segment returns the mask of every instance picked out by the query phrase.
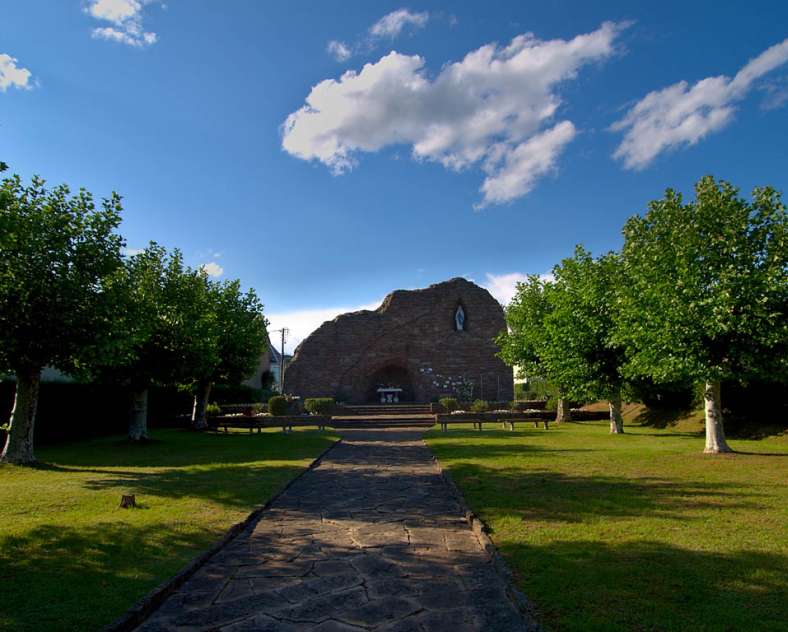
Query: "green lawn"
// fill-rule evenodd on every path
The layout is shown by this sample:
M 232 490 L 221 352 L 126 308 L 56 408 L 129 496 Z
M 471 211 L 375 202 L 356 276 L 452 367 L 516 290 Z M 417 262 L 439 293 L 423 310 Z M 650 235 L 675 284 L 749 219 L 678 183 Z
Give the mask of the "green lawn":
M 39 448 L 40 468 L 0 467 L 0 630 L 93 630 L 113 620 L 147 592 L 182 568 L 189 560 L 216 541 L 230 527 L 279 490 L 337 438 L 329 433 L 308 431 L 285 434 L 279 432 L 214 434 L 162 429 L 153 433 L 154 443 L 135 447 L 115 438 Z M 118 508 L 121 493 L 135 493 L 142 508 L 127 510 Z
M 454 429 L 447 433 L 431 431 L 427 441 L 462 490 L 470 506 L 491 528 L 491 537 L 516 574 L 521 589 L 535 603 L 547 630 L 742 630 L 788 630 L 788 437 L 729 441 L 737 455 L 703 456 L 703 438 L 696 433 L 627 426 L 625 436 L 610 436 L 607 422 L 568 424 L 515 432 Z

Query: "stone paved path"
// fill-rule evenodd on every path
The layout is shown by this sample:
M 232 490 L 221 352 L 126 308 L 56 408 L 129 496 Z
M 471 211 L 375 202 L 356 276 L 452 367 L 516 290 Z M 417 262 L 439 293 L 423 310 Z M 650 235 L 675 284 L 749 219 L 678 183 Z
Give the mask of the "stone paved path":
M 481 630 L 496 632 L 527 629 L 505 593 L 505 582 L 495 571 L 489 557 L 463 517 L 462 510 L 432 461 L 432 456 L 417 430 L 344 431 L 344 438 L 315 469 L 304 475 L 281 496 L 251 530 L 235 539 L 179 589 L 138 630 L 302 631 L 339 632 L 363 631 L 422 632 Z

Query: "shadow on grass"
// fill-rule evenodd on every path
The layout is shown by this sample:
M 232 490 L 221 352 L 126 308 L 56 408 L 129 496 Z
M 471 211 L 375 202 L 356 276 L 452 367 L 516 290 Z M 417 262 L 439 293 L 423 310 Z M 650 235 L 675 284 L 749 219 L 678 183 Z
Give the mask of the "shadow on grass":
M 334 442 L 330 434 L 315 430 L 293 433 L 220 433 L 170 429 L 157 431 L 152 440 L 138 445 L 115 437 L 42 448 L 38 455 L 41 461 L 38 467 L 45 469 L 49 467 L 176 467 L 234 463 L 244 463 L 263 460 L 299 460 L 314 457 L 315 449 L 326 448 Z
M 246 509 L 261 504 L 265 499 L 263 490 L 270 489 L 276 490 L 303 471 L 304 467 L 299 465 L 283 465 L 271 466 L 249 465 L 218 466 L 207 469 L 169 469 L 151 472 L 85 469 L 77 470 L 105 475 L 101 478 L 86 481 L 83 486 L 91 490 L 104 490 L 117 488 L 119 492 L 134 494 L 142 498 L 153 496 L 175 499 L 188 496 L 214 501 L 228 507 Z M 74 471 L 51 466 L 56 471 Z
M 587 476 L 573 475 L 547 470 L 526 470 L 515 468 L 488 468 L 466 463 L 459 463 L 450 467 L 451 476 L 461 488 L 470 505 L 482 516 L 510 516 L 526 521 L 553 523 L 580 523 L 590 518 L 625 517 L 643 516 L 665 518 L 677 518 L 688 522 L 698 519 L 691 512 L 711 508 L 758 510 L 761 506 L 758 499 L 768 495 L 754 487 L 747 488 L 738 482 L 734 484 L 698 481 L 679 481 L 670 478 L 640 477 L 636 479 L 599 475 Z
M 88 490 L 106 490 L 117 489 L 119 494 L 135 494 L 144 502 L 151 497 L 175 498 L 194 497 L 219 503 L 224 506 L 245 509 L 264 503 L 266 493 L 275 491 L 302 471 L 306 462 L 310 461 L 334 442 L 326 433 L 306 432 L 289 434 L 231 435 L 202 435 L 185 431 L 169 431 L 162 440 L 139 446 L 115 440 L 97 441 L 90 445 L 73 444 L 42 452 L 54 462 L 36 464 L 35 469 L 61 475 L 80 475 L 83 479 L 80 484 Z
M 547 629 L 584 631 L 591 630 L 788 630 L 785 614 L 785 604 L 788 597 L 788 556 L 743 550 L 732 554 L 678 548 L 662 542 L 648 541 L 612 543 L 589 541 L 558 541 L 545 545 L 505 544 L 499 548 L 516 572 L 520 587 L 537 605 Z
M 644 407 L 642 411 L 633 419 L 634 423 L 659 429 L 665 429 L 675 425 L 681 420 L 692 414 L 692 408 L 659 409 Z
M 667 432 L 642 432 L 641 429 L 666 429 L 670 426 L 661 426 L 649 423 L 643 423 L 638 416 L 635 420 L 624 423 L 624 434 L 620 436 L 633 435 L 631 436 L 645 437 L 695 439 L 704 437 L 704 430 L 687 430 L 681 431 L 671 430 Z M 608 426 L 609 422 L 585 421 L 569 421 L 562 423 L 567 425 L 584 426 L 590 426 L 594 425 L 604 427 Z
M 788 630 L 784 609 L 788 594 L 788 555 L 752 530 L 767 510 L 773 512 L 774 497 L 757 485 L 650 477 L 629 478 L 596 474 L 574 475 L 545 470 L 499 469 L 458 462 L 449 469 L 471 507 L 494 528 L 491 535 L 514 570 L 523 592 L 538 605 L 547 630 Z M 740 540 L 726 543 L 733 552 L 715 552 L 714 522 L 721 514 L 742 521 Z M 694 532 L 699 550 L 670 543 L 672 528 Z M 635 518 L 644 537 L 633 542 L 631 533 L 619 531 L 620 519 Z M 774 551 L 751 550 L 768 546 Z M 664 529 L 665 541 L 657 541 Z
M 0 540 L 0 583 L 3 587 L 3 598 L 0 602 L 0 628 L 18 631 L 57 630 L 86 630 L 97 629 L 119 615 L 144 594 L 176 572 L 201 549 L 207 548 L 220 535 L 195 529 L 167 528 L 161 524 L 145 527 L 104 523 L 89 527 L 39 526 L 24 536 L 6 537 Z

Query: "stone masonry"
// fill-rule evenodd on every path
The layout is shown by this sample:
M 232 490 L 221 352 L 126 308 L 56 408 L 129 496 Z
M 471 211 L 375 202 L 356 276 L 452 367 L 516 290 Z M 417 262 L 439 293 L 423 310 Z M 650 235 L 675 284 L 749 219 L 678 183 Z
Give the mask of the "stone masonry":
M 494 401 L 513 400 L 513 372 L 496 355 L 498 349 L 493 340 L 505 327 L 503 309 L 488 291 L 463 278 L 456 278 L 418 290 L 398 290 L 389 294 L 377 310 L 344 314 L 322 325 L 299 345 L 285 375 L 285 391 L 304 397 L 330 396 L 347 403 L 374 402 L 377 386 L 398 386 L 403 388 L 402 401 L 428 402 L 442 396 L 455 396 L 463 400 L 479 398 Z M 459 331 L 454 321 L 459 306 L 464 314 L 464 327 Z

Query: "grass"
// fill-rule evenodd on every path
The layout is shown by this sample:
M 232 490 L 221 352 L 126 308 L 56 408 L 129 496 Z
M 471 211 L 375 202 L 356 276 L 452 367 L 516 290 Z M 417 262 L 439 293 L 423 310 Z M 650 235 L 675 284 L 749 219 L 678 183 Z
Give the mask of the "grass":
M 452 429 L 447 433 L 432 430 L 427 439 L 430 446 L 458 484 L 470 506 L 491 527 L 491 537 L 515 573 L 521 589 L 534 603 L 547 630 L 694 630 L 788 630 L 788 435 L 756 440 L 730 440 L 735 455 L 703 456 L 703 436 L 696 431 L 661 430 L 645 426 L 626 426 L 626 435 L 610 436 L 607 422 L 584 422 L 513 432 Z
M 219 539 L 227 529 L 273 495 L 337 438 L 319 431 L 212 434 L 173 430 L 158 430 L 149 445 L 135 446 L 114 438 L 40 448 L 36 455 L 43 463 L 35 468 L 0 465 L 0 584 L 4 588 L 0 605 L 0 630 L 91 630 L 110 622 L 151 589 L 180 570 L 191 559 Z M 120 495 L 126 493 L 136 494 L 140 509 L 118 509 Z

